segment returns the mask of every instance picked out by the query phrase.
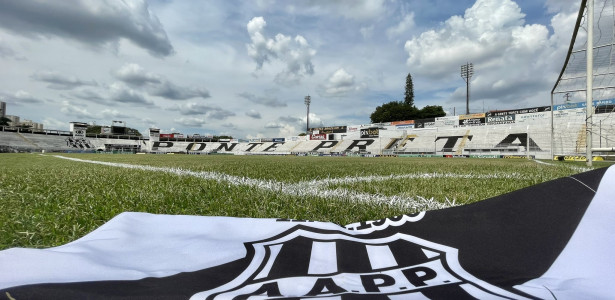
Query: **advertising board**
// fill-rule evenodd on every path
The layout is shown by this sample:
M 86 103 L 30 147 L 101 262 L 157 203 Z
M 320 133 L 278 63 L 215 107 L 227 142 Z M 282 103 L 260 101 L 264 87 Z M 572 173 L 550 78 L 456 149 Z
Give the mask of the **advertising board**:
M 550 112 L 540 112 L 538 113 L 532 113 L 522 114 L 516 115 L 515 119 L 515 123 L 529 123 L 537 121 L 547 120 L 550 116 Z
M 314 134 L 321 134 L 340 133 L 346 133 L 347 131 L 347 126 L 334 126 L 330 127 L 326 127 L 310 128 L 310 131 Z
M 459 118 L 458 116 L 449 116 L 445 117 L 440 117 L 436 118 L 435 122 L 435 126 L 438 127 L 449 127 L 458 126 Z
M 468 126 L 484 126 L 485 124 L 485 118 L 483 117 L 481 118 L 471 118 L 461 119 L 460 117 L 459 123 L 458 125 L 463 127 Z
M 479 119 L 484 118 L 486 117 L 485 113 L 477 113 L 473 114 L 459 115 L 459 120 L 474 119 Z
M 390 125 L 404 125 L 413 124 L 416 122 L 413 120 L 407 120 L 403 121 L 396 121 L 390 122 Z
M 515 123 L 515 117 L 516 115 L 512 114 L 514 115 L 503 115 L 491 116 L 487 116 L 486 119 L 487 124 L 491 125 L 502 124 L 508 124 Z
M 310 140 L 327 140 L 327 135 L 325 134 L 314 134 L 310 135 Z
M 379 135 L 379 128 L 375 127 L 371 127 L 373 128 L 361 129 L 360 134 L 360 138 L 377 138 Z
M 544 106 L 540 107 L 537 107 L 521 109 L 512 110 L 496 111 L 491 111 L 486 113 L 486 117 L 499 116 L 515 115 L 519 114 L 523 114 L 534 113 L 550 111 L 552 107 L 548 106 Z
M 425 119 L 414 120 L 414 128 L 428 128 L 435 127 L 435 118 L 427 118 Z
M 160 134 L 160 138 L 173 138 L 174 136 L 174 134 Z
M 281 143 L 285 142 L 285 138 L 273 138 L 272 141 L 277 143 Z

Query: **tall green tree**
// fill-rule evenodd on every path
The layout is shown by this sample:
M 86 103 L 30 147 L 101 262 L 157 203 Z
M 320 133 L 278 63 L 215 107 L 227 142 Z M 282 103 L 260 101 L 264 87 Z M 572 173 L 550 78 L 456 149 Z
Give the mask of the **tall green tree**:
M 409 105 L 404 102 L 396 101 L 392 101 L 377 107 L 375 111 L 370 115 L 371 123 L 379 123 L 397 121 L 409 120 L 418 119 L 420 111 L 416 107 Z
M 0 126 L 9 126 L 11 122 L 11 119 L 4 117 L 0 117 Z
M 433 118 L 441 117 L 446 116 L 446 114 L 443 109 L 442 106 L 432 105 L 434 106 L 427 105 L 420 110 L 420 116 L 422 119 Z
M 406 78 L 405 92 L 404 103 L 408 105 L 413 106 L 414 104 L 414 89 L 412 77 L 410 73 L 409 72 Z

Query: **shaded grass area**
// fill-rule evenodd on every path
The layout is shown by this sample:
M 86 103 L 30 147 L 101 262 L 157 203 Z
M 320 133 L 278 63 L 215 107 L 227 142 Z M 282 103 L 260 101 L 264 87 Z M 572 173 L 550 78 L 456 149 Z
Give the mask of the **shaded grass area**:
M 121 212 L 134 211 L 162 214 L 206 215 L 243 217 L 307 219 L 345 224 L 366 220 L 371 220 L 412 212 L 383 203 L 361 203 L 347 199 L 323 198 L 315 196 L 300 197 L 280 191 L 259 189 L 255 187 L 158 172 L 119 168 L 64 160 L 49 155 L 25 154 L 0 154 L 0 243 L 0 249 L 12 247 L 45 247 L 61 245 L 85 235 Z M 518 173 L 514 178 L 475 179 L 471 178 L 394 179 L 382 181 L 326 184 L 321 188 L 329 189 L 340 188 L 372 194 L 418 196 L 443 201 L 447 198 L 456 200 L 458 204 L 471 202 L 579 172 L 566 167 L 540 165 L 530 161 L 437 159 L 314 157 L 216 156 L 156 155 L 71 155 L 76 158 L 213 172 L 291 183 L 305 182 L 306 186 L 313 180 L 362 176 L 418 173 L 489 174 Z

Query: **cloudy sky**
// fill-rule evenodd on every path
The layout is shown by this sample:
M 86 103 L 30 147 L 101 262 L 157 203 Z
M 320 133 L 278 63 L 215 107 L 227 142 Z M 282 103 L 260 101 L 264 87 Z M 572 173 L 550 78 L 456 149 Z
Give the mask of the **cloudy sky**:
M 550 104 L 550 91 L 563 63 L 581 0 L 309 0 L 287 1 L 265 0 L 246 1 L 148 0 L 0 0 L 0 100 L 7 102 L 7 114 L 44 123 L 46 129 L 68 130 L 68 122 L 76 121 L 108 125 L 114 120 L 120 120 L 144 133 L 153 126 L 167 133 L 230 135 L 237 138 L 282 137 L 298 134 L 305 130 L 306 112 L 304 96 L 311 95 L 310 125 L 334 126 L 369 123 L 369 116 L 379 104 L 403 99 L 405 79 L 409 72 L 414 78 L 416 106 L 439 105 L 452 114 L 465 111 L 465 83 L 460 76 L 460 66 L 468 61 L 474 63 L 475 75 L 472 80 L 471 111 L 541 106 Z

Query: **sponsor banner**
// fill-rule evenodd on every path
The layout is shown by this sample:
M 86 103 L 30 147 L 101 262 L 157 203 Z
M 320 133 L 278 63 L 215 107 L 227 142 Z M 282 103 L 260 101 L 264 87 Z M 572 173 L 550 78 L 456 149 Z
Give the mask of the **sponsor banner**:
M 185 135 L 183 134 L 174 134 L 174 137 L 177 138 L 185 138 Z
M 508 124 L 515 123 L 515 117 L 516 115 L 512 114 L 514 115 L 506 115 L 490 116 L 486 117 L 486 120 L 487 124 L 491 125 L 502 124 Z
M 415 128 L 426 128 L 435 127 L 435 118 L 426 118 L 428 119 L 423 119 L 415 120 Z
M 341 133 L 346 133 L 347 131 L 347 126 L 335 126 L 331 127 L 327 127 L 311 128 L 309 129 L 315 134 L 322 134 Z M 318 133 L 314 133 L 314 131 L 318 131 Z
M 399 154 L 398 157 L 443 157 L 443 155 L 429 154 Z
M 565 161 L 570 161 L 583 162 L 587 161 L 587 157 L 582 155 L 578 155 L 580 156 L 554 156 L 554 160 Z M 604 161 L 604 158 L 599 156 L 593 156 L 592 159 L 594 161 Z
M 261 142 L 273 142 L 273 139 L 271 138 L 261 138 L 261 140 L 260 138 Z
M 484 126 L 485 124 L 486 119 L 483 117 L 481 118 L 474 118 L 462 119 L 460 118 L 458 126 Z
M 579 102 L 575 103 L 569 103 L 557 105 L 554 106 L 554 111 L 564 110 L 581 108 L 585 108 L 586 106 L 586 102 Z
M 231 139 L 219 139 L 218 141 L 222 143 L 226 143 L 231 142 Z
M 486 116 L 486 114 L 484 113 L 474 113 L 476 114 L 459 115 L 459 120 L 472 119 L 479 119 L 483 118 L 483 120 Z
M 158 137 L 163 138 L 174 138 L 174 134 L 160 134 L 160 136 Z
M 486 117 L 495 116 L 503 116 L 520 114 L 537 113 L 542 112 L 546 112 L 551 110 L 551 106 L 544 106 L 540 107 L 537 107 L 521 109 L 512 110 L 498 111 L 491 111 L 486 113 Z
M 594 113 L 596 114 L 600 114 L 609 113 L 615 112 L 615 105 L 611 104 L 605 104 L 603 105 L 597 106 Z
M 551 112 L 540 112 L 538 113 L 534 113 L 520 114 L 515 116 L 515 123 L 521 123 L 532 122 L 540 120 L 547 120 L 550 116 Z
M 555 105 L 554 107 L 554 111 L 581 108 L 585 108 L 586 106 L 586 102 L 577 102 L 575 103 L 570 103 Z M 615 105 L 615 99 L 606 99 L 602 100 L 595 100 L 591 103 L 594 107 L 598 106 L 607 105 Z
M 436 118 L 435 125 L 437 127 L 447 127 L 458 126 L 459 118 L 458 116 L 449 116 L 447 117 L 442 117 Z
M 379 131 L 380 129 L 376 127 L 371 127 L 373 128 L 361 129 L 360 134 L 360 138 L 375 138 L 379 137 Z
M 407 120 L 403 121 L 398 121 L 390 122 L 390 125 L 402 125 L 415 124 L 415 121 L 413 120 Z
M 554 118 L 561 118 L 580 117 L 585 117 L 586 115 L 586 109 L 584 108 L 573 108 L 575 109 L 557 110 L 553 112 Z
M 272 141 L 277 143 L 281 143 L 285 142 L 285 138 L 273 138 Z
M 502 157 L 501 155 L 471 155 L 468 157 L 473 158 L 484 158 L 493 159 L 498 158 L 498 159 Z
M 354 223 L 344 226 L 331 223 L 289 219 L 265 219 L 153 214 L 126 212 L 116 216 L 98 229 L 71 243 L 48 249 L 14 248 L 0 251 L 0 295 L 7 299 L 182 299 L 205 300 L 232 299 L 550 299 L 612 299 L 615 273 L 611 267 L 615 262 L 612 251 L 615 246 L 612 229 L 615 225 L 612 196 L 615 192 L 615 168 L 603 168 L 543 183 L 468 205 Z
M 256 138 L 254 139 L 249 139 L 249 142 L 252 143 L 260 143 L 261 141 L 261 139 Z
M 111 128 L 109 127 L 101 127 L 101 134 L 111 134 Z
M 503 155 L 502 158 L 507 159 L 526 159 L 529 157 L 526 155 Z M 536 157 L 533 155 L 529 155 L 530 159 L 534 159 Z
M 348 133 L 353 132 L 358 132 L 360 130 L 361 126 L 362 125 L 352 125 L 354 126 L 349 126 L 347 127 L 347 131 Z
M 410 129 L 414 128 L 415 124 L 407 124 L 405 125 L 396 125 L 395 128 L 397 130 Z
M 325 134 L 314 134 L 310 135 L 310 140 L 327 140 L 327 135 Z

